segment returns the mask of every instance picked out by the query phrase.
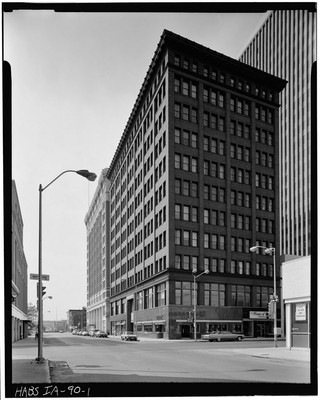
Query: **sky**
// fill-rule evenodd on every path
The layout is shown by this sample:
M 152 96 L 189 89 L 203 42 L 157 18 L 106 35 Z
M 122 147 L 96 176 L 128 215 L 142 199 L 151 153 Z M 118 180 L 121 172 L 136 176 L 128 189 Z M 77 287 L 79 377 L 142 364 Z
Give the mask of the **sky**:
M 39 206 L 39 185 L 45 186 L 65 170 L 87 169 L 99 175 L 110 164 L 126 125 L 162 33 L 166 29 L 226 55 L 237 59 L 256 32 L 268 14 L 260 13 L 141 13 L 137 12 L 99 13 L 62 13 L 40 10 L 21 10 L 3 14 L 3 43 L 4 59 L 10 63 L 12 74 L 12 178 L 16 183 L 24 226 L 23 243 L 29 274 L 38 272 Z M 42 193 L 43 228 L 42 233 L 42 273 L 50 276 L 50 280 L 42 284 L 46 287 L 46 295 L 54 298 L 44 300 L 44 320 L 57 319 L 66 319 L 68 310 L 86 307 L 86 228 L 84 220 L 99 180 L 91 182 L 73 173 L 66 173 Z M 29 279 L 28 290 L 28 301 L 36 305 L 36 280 Z

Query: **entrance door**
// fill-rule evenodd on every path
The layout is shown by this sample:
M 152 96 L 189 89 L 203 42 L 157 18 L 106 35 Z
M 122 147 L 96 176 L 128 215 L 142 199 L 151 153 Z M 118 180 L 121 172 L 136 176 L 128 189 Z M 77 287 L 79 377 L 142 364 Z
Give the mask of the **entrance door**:
M 265 328 L 265 324 L 263 323 L 257 323 L 257 331 L 256 329 L 257 335 L 255 336 L 260 337 L 265 337 L 266 335 Z
M 184 338 L 190 338 L 191 328 L 190 330 L 190 325 L 181 325 L 181 337 Z

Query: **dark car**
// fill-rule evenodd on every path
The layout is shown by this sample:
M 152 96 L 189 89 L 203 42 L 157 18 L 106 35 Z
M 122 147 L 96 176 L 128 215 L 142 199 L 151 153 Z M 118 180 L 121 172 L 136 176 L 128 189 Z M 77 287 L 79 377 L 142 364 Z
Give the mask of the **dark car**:
M 208 340 L 211 342 L 216 341 L 220 342 L 221 341 L 230 341 L 234 340 L 237 341 L 241 341 L 244 337 L 245 336 L 241 333 L 234 333 L 230 331 L 214 331 L 210 333 L 202 335 L 201 338 L 204 340 Z
M 95 336 L 99 338 L 107 338 L 108 336 L 108 334 L 104 331 L 100 330 L 96 332 L 95 331 Z

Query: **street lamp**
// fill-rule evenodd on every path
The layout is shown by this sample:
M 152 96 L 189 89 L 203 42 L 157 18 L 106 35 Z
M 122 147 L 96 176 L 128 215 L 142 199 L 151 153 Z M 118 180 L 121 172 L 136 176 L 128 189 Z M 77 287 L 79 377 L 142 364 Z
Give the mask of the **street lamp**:
M 54 179 L 48 184 L 44 188 L 40 183 L 39 190 L 39 257 L 38 280 L 38 356 L 35 360 L 39 363 L 42 363 L 44 361 L 43 354 L 43 323 L 42 284 L 42 192 L 47 188 L 61 176 L 66 173 L 71 172 L 75 173 L 84 177 L 90 181 L 94 181 L 97 176 L 96 174 L 87 170 L 66 170 L 61 173 Z
M 196 336 L 197 332 L 196 331 L 197 323 L 196 319 L 197 309 L 196 289 L 195 291 L 196 283 L 196 279 L 202 275 L 204 274 L 208 274 L 210 270 L 206 270 L 199 274 L 200 275 L 194 275 L 197 273 L 197 269 L 193 269 L 192 274 L 193 272 L 193 278 L 194 282 L 193 287 L 193 296 L 194 314 L 194 341 L 198 340 L 197 339 Z
M 276 294 L 276 259 L 275 255 L 277 250 L 273 247 L 268 248 L 264 246 L 254 246 L 250 248 L 250 252 L 255 253 L 258 248 L 260 248 L 264 249 L 264 253 L 268 255 L 273 255 L 273 282 L 274 280 L 273 297 L 272 302 L 275 303 L 279 300 Z M 277 347 L 277 321 L 276 304 L 274 304 L 273 312 L 274 322 L 274 347 Z

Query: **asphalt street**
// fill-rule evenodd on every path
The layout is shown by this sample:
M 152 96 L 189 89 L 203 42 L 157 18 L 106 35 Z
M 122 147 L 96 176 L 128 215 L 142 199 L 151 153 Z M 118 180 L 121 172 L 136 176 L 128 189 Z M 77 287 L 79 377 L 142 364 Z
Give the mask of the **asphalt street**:
M 123 383 L 181 383 L 189 385 L 185 386 L 184 390 L 189 387 L 190 393 L 196 386 L 189 386 L 194 383 L 211 384 L 237 385 L 239 390 L 242 384 L 258 385 L 263 394 L 267 392 L 263 385 L 276 384 L 310 384 L 310 363 L 299 357 L 287 359 L 268 357 L 269 353 L 286 352 L 284 341 L 278 341 L 278 350 L 273 347 L 273 341 L 245 340 L 241 342 L 230 342 L 212 343 L 205 341 L 166 341 L 160 340 L 129 342 L 123 342 L 117 338 L 96 338 L 75 336 L 68 333 L 60 334 L 44 334 L 43 356 L 48 360 L 51 382 L 55 384 L 77 384 L 82 383 L 95 385 L 106 383 L 114 384 Z M 36 356 L 36 341 L 30 339 L 23 343 L 14 345 L 14 356 L 15 360 L 28 359 Z

